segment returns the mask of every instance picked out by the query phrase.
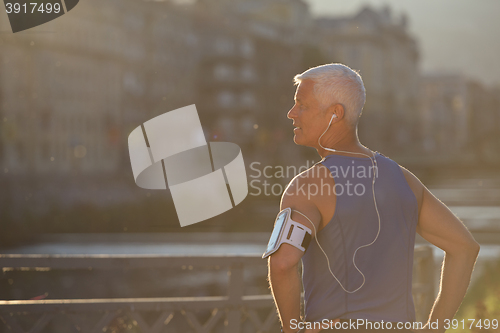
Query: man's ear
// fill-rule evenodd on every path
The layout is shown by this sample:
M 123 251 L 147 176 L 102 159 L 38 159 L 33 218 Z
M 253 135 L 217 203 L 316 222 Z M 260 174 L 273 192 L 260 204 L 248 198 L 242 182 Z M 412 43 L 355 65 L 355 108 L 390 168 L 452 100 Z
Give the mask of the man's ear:
M 328 118 L 330 118 L 335 114 L 337 117 L 334 119 L 340 120 L 344 118 L 344 113 L 345 113 L 343 105 L 339 103 L 338 103 L 330 105 L 327 109 L 326 112 L 328 114 Z

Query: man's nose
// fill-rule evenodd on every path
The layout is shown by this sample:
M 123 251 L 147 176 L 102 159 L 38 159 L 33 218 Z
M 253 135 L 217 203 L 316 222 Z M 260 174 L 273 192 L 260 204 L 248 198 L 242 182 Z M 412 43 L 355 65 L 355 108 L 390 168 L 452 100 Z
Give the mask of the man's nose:
M 288 111 L 287 116 L 288 119 L 292 119 L 296 116 L 295 111 L 295 106 L 294 106 Z

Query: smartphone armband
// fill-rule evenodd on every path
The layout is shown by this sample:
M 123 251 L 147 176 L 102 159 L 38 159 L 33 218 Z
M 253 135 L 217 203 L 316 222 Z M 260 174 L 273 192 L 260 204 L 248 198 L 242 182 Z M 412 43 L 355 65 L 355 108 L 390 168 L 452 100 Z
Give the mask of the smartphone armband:
M 274 226 L 266 251 L 261 258 L 266 258 L 270 255 L 278 250 L 281 244 L 286 243 L 294 246 L 304 252 L 305 252 L 308 247 L 312 237 L 312 230 L 300 223 L 296 222 L 291 219 L 291 208 L 286 208 L 279 213 L 276 219 Z

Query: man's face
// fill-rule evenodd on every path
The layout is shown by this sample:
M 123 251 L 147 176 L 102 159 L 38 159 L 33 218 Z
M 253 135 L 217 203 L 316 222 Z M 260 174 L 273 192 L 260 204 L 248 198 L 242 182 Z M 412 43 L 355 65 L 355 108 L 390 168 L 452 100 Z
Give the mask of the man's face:
M 327 118 L 326 112 L 323 111 L 321 106 L 314 95 L 314 82 L 311 80 L 303 80 L 298 85 L 295 96 L 295 103 L 291 110 L 288 112 L 287 117 L 293 120 L 293 124 L 296 128 L 294 130 L 294 142 L 299 145 L 314 147 L 318 146 L 318 137 L 324 132 L 328 125 L 329 119 L 325 119 Z

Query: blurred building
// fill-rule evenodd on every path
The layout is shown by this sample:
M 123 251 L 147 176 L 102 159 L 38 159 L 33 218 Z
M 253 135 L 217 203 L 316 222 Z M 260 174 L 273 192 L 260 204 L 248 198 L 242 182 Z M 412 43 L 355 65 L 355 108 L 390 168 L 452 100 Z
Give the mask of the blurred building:
M 117 137 L 121 119 L 121 69 L 120 62 L 126 43 L 126 32 L 113 28 L 119 16 L 111 15 L 106 18 L 92 15 L 83 5 L 70 20 L 55 20 L 47 29 L 55 32 L 35 35 L 3 35 L 0 53 L 2 69 L 1 73 L 2 113 L 7 130 L 2 141 L 3 147 L 3 165 L 7 172 L 13 174 L 25 174 L 66 173 L 77 171 L 85 173 L 115 170 L 118 164 Z M 109 37 L 101 33 L 109 30 Z
M 197 106 L 207 137 L 213 141 L 218 140 L 235 142 L 248 144 L 252 139 L 255 131 L 254 126 L 257 122 L 256 110 L 261 102 L 257 91 L 258 71 L 256 65 L 257 41 L 240 26 L 224 20 L 220 21 L 218 16 L 200 16 L 197 25 L 198 34 L 201 44 L 200 51 L 203 55 L 196 67 Z
M 360 139 L 374 149 L 381 150 L 388 153 L 403 153 L 413 147 L 417 134 L 416 122 L 419 75 L 418 67 L 419 55 L 416 41 L 409 33 L 407 29 L 407 20 L 404 15 L 398 19 L 393 18 L 389 7 L 385 7 L 379 11 L 366 7 L 352 17 L 328 18 L 321 18 L 317 20 L 316 31 L 317 42 L 324 56 L 331 62 L 342 62 L 361 73 L 367 92 L 367 99 L 359 126 Z
M 480 83 L 456 74 L 436 74 L 423 76 L 421 82 L 421 119 L 422 147 L 424 152 L 431 155 L 454 159 L 474 158 L 478 163 L 485 162 L 498 162 L 500 155 L 500 107 L 498 93 L 495 89 L 488 89 Z
M 302 46 L 307 30 L 302 29 L 311 22 L 307 5 L 301 1 L 232 1 L 216 0 L 214 1 L 200 1 L 195 8 L 196 24 L 201 43 L 200 51 L 202 55 L 198 68 L 197 94 L 197 105 L 208 137 L 212 140 L 220 140 L 238 143 L 243 149 L 246 160 L 260 160 L 266 163 L 275 158 L 277 150 L 283 143 L 283 127 L 289 122 L 285 116 L 293 101 L 294 88 L 292 80 L 293 76 L 302 70 L 301 65 L 303 55 Z
M 195 51 L 197 39 L 191 28 L 191 16 L 182 8 L 169 3 L 150 2 L 146 4 L 132 0 L 89 0 L 78 5 L 72 12 L 24 34 L 0 34 L 0 164 L 1 168 L 0 187 L 0 203 L 2 214 L 10 209 L 9 215 L 23 221 L 23 214 L 40 215 L 57 206 L 67 208 L 76 204 L 107 205 L 136 200 L 139 191 L 134 187 L 128 154 L 127 137 L 131 130 L 153 117 L 173 109 L 194 103 L 194 68 L 199 54 Z M 131 181 L 125 184 L 120 176 L 125 176 Z
M 464 77 L 457 75 L 437 75 L 423 76 L 421 89 L 422 98 L 421 102 L 422 130 L 423 139 L 422 143 L 424 151 L 428 153 L 441 154 L 441 156 L 458 154 L 465 150 L 469 137 L 469 124 L 468 120 L 470 115 L 469 98 L 467 90 L 467 81 Z
M 406 148 L 414 141 L 417 66 L 418 56 L 415 41 L 407 34 L 405 17 L 395 23 L 387 8 L 379 12 L 366 8 L 354 17 L 313 20 L 304 1 L 265 0 L 253 1 L 201 0 L 193 7 L 183 7 L 166 2 L 137 3 L 131 0 L 122 1 L 110 0 L 105 2 L 80 4 L 77 11 L 43 26 L 55 32 L 36 36 L 36 41 L 27 35 L 2 35 L 2 97 L 5 140 L 1 141 L 5 169 L 18 173 L 94 173 L 130 171 L 126 138 L 130 131 L 143 122 L 167 111 L 196 102 L 208 139 L 223 139 L 242 144 L 246 150 L 274 157 L 289 128 L 286 113 L 293 103 L 293 76 L 307 68 L 327 62 L 343 62 L 360 71 L 365 82 L 368 96 L 360 131 L 361 138 L 375 148 L 383 150 Z M 30 134 L 17 135 L 19 127 Z
M 3 168 L 14 174 L 60 174 L 75 172 L 85 174 L 100 174 L 104 172 L 115 172 L 128 162 L 128 150 L 125 143 L 129 132 L 141 123 L 168 110 L 169 106 L 179 107 L 193 102 L 194 90 L 192 69 L 197 55 L 192 49 L 196 43 L 196 37 L 190 28 L 190 17 L 179 8 L 167 3 L 138 3 L 132 0 L 124 1 L 109 0 L 104 2 L 90 1 L 80 5 L 69 15 L 48 23 L 44 28 L 50 33 L 2 35 L 0 53 L 0 87 L 3 127 L 2 152 Z
M 242 25 L 247 25 L 250 29 L 259 34 L 276 35 L 279 33 L 285 42 L 300 41 L 306 39 L 308 36 L 309 29 L 314 23 L 309 10 L 309 5 L 303 0 L 197 0 L 197 7 L 203 10 L 204 13 L 216 13 L 226 19 L 235 19 L 239 20 L 243 18 L 249 19 L 239 23 Z

